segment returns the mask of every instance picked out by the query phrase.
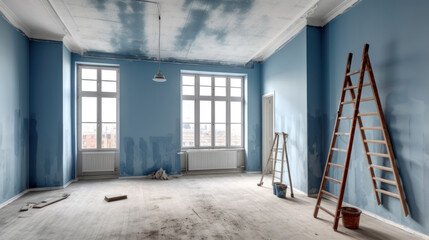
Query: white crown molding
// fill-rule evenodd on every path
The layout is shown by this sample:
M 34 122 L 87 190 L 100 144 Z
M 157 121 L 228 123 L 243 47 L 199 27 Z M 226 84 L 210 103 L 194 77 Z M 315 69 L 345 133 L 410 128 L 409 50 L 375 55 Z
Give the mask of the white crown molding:
M 9 22 L 15 27 L 24 33 L 27 37 L 32 35 L 32 33 L 29 28 L 28 26 L 27 26 L 21 21 L 20 20 L 12 10 L 8 8 L 6 4 L 1 0 L 0 1 L 0 10 Z
M 340 15 L 350 8 L 354 6 L 353 5 L 360 1 L 361 0 L 344 0 L 343 2 L 329 12 L 320 19 L 320 25 L 317 26 L 324 26 L 336 17 Z
M 292 20 L 290 24 L 286 25 L 280 33 L 270 41 L 259 51 L 249 60 L 252 61 L 264 61 L 269 57 L 278 49 L 285 43 L 291 39 L 301 31 L 307 24 L 307 19 L 306 21 L 307 16 L 313 12 L 317 6 L 319 0 L 314 0 L 305 8 Z

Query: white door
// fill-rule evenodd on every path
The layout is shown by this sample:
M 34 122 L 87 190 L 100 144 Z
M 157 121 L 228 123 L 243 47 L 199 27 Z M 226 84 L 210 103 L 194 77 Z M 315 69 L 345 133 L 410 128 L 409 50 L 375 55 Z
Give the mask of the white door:
M 263 133 L 262 131 L 263 137 L 263 151 L 262 168 L 263 172 L 271 172 L 272 170 L 272 165 L 266 166 L 274 138 L 274 93 L 270 93 L 263 96 L 263 107 L 262 111 L 263 117 L 262 115 Z

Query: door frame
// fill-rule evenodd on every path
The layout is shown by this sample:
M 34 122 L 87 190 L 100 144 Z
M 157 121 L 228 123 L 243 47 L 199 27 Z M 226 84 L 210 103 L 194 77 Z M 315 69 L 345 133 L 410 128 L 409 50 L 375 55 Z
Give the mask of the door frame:
M 275 129 L 275 93 L 274 91 L 263 95 L 262 98 L 262 160 L 261 158 L 262 164 L 262 170 L 264 173 L 266 162 L 267 164 L 266 159 L 268 156 L 264 156 L 264 151 L 265 147 L 267 147 L 269 153 L 269 147 L 271 147 L 272 146 L 264 146 L 269 143 L 266 143 L 266 135 L 269 134 L 265 128 L 266 118 L 266 101 L 271 98 L 272 100 L 272 134 L 271 132 L 272 137 L 274 137 Z

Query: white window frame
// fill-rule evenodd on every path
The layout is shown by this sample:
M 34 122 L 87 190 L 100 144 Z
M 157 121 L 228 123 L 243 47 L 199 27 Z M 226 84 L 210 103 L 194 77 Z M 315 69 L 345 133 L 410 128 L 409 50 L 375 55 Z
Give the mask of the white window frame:
M 119 149 L 119 98 L 120 100 L 119 93 L 120 70 L 119 66 L 88 65 L 82 64 L 77 64 L 77 79 L 78 93 L 77 91 L 78 99 L 78 107 L 77 111 L 78 121 L 77 128 L 78 126 L 78 137 L 77 139 L 78 151 L 83 152 L 110 152 L 115 151 L 116 153 Z M 97 132 L 96 136 L 97 146 L 96 148 L 86 149 L 82 149 L 82 116 L 81 112 L 82 106 L 82 97 L 97 97 Z M 116 98 L 116 148 L 102 148 L 102 118 L 101 120 L 102 112 L 102 98 Z M 89 69 L 97 69 L 97 92 L 82 92 L 82 68 Z M 117 74 L 116 79 L 116 92 L 102 92 L 101 89 L 102 82 L 101 77 L 101 70 L 116 70 Z M 110 123 L 109 121 L 104 123 Z
M 240 149 L 244 148 L 244 83 L 245 75 L 228 75 L 222 74 L 190 73 L 181 73 L 181 115 L 182 113 L 182 106 L 183 100 L 194 100 L 194 147 L 183 146 L 183 121 L 182 116 L 180 121 L 181 137 L 181 149 Z M 211 101 L 211 146 L 200 146 L 200 101 Z M 215 146 L 215 101 L 226 101 L 226 146 Z M 241 102 L 241 146 L 231 146 L 231 121 L 230 106 L 231 102 Z M 199 96 L 200 86 L 200 76 L 206 76 L 211 77 L 212 84 L 211 87 L 211 96 Z M 226 97 L 215 96 L 215 77 L 226 77 Z M 194 86 L 194 95 L 183 95 L 183 76 L 194 76 L 195 81 Z M 230 94 L 230 78 L 241 78 L 241 97 L 231 97 Z

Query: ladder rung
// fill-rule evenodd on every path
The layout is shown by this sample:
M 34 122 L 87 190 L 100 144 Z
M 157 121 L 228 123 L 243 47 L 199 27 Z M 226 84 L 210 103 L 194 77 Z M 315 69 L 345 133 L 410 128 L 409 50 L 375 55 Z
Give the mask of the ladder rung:
M 280 173 L 281 173 L 281 171 L 275 170 L 273 171 Z
M 334 179 L 330 177 L 326 176 L 325 179 L 332 181 L 336 183 L 341 184 L 341 181 L 340 181 L 336 179 Z
M 338 200 L 338 197 L 327 191 L 323 190 L 322 189 L 322 193 L 331 197 Z
M 348 151 L 346 149 L 332 148 L 333 151 L 337 151 L 346 152 Z
M 372 178 L 376 181 L 378 181 L 390 184 L 396 186 L 396 183 L 393 181 L 384 179 L 382 178 L 374 177 Z
M 339 119 L 345 120 L 346 119 L 353 119 L 353 117 L 339 117 Z
M 344 168 L 344 166 L 337 164 L 333 163 L 329 162 L 331 163 L 328 163 L 328 165 L 333 166 L 340 168 Z
M 385 190 L 380 189 L 376 189 L 377 192 L 387 195 L 400 199 L 399 195 Z
M 280 148 L 279 149 L 275 150 L 277 149 L 273 149 L 273 152 L 278 151 L 282 151 L 284 149 Z
M 382 130 L 382 127 L 361 127 L 362 130 Z
M 344 88 L 344 90 L 350 90 L 356 88 L 358 88 L 359 85 L 354 85 Z M 368 86 L 372 84 L 370 83 L 366 83 L 362 84 L 362 87 Z
M 356 102 L 354 101 L 345 101 L 340 103 L 344 105 L 345 104 L 351 104 Z
M 382 140 L 364 140 L 364 142 L 369 143 L 373 143 L 386 144 L 386 141 Z
M 368 152 L 367 154 L 369 155 L 382 157 L 389 158 L 389 155 L 387 154 L 376 153 Z
M 393 169 L 388 167 L 381 166 L 372 164 L 371 166 L 370 164 L 370 167 L 375 168 L 382 170 L 389 171 L 393 172 Z
M 331 212 L 323 207 L 319 205 L 318 204 L 319 209 L 323 210 L 324 211 L 330 215 L 335 218 L 335 215 Z
M 357 70 L 357 71 L 347 73 L 347 76 L 351 76 L 357 74 L 361 72 L 361 70 Z
M 336 132 L 335 135 L 350 135 L 350 133 L 338 132 Z
M 375 100 L 375 98 L 373 97 L 369 98 L 364 98 L 359 101 L 363 102 Z
M 377 115 L 379 114 L 375 112 L 373 113 L 359 113 L 358 116 L 372 116 Z

